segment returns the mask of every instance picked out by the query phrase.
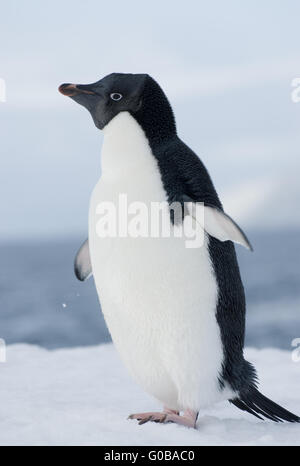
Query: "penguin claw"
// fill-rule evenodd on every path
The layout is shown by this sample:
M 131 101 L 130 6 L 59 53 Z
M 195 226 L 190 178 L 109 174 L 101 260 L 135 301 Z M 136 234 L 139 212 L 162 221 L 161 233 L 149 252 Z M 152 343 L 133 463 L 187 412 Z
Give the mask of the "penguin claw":
M 148 416 L 150 417 L 145 417 L 147 418 L 142 419 L 137 423 L 140 425 L 142 425 L 150 421 L 152 421 L 152 416 Z
M 155 422 L 163 423 L 165 422 L 167 417 L 167 413 L 161 412 L 150 412 L 146 413 L 142 413 L 132 414 L 127 418 L 130 419 L 135 419 L 137 420 L 139 425 L 142 425 L 150 421 Z
M 158 412 L 139 413 L 130 415 L 127 419 L 137 419 L 139 425 L 142 425 L 148 422 L 165 423 L 174 423 L 185 426 L 191 428 L 196 428 L 196 422 L 198 413 L 188 410 L 181 416 L 176 411 L 166 410 L 168 411 Z

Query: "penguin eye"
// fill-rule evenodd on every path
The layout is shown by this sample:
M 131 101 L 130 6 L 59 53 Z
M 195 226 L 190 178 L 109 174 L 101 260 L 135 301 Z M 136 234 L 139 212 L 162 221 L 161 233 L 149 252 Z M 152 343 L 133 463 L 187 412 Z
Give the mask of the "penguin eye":
M 122 94 L 118 93 L 111 93 L 110 96 L 111 99 L 115 101 L 120 101 L 122 98 L 123 97 Z

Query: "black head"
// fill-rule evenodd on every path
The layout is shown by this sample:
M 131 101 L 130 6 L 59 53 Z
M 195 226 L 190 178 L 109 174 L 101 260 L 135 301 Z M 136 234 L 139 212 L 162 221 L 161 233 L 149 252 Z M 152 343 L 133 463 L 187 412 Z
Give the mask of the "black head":
M 63 94 L 72 98 L 73 100 L 87 108 L 91 115 L 97 128 L 102 129 L 118 114 L 124 111 L 130 112 L 138 121 L 147 133 L 153 133 L 154 138 L 159 130 L 161 137 L 164 131 L 170 132 L 175 132 L 175 123 L 171 107 L 165 95 L 157 83 L 148 74 L 131 74 L 113 73 L 94 83 L 86 85 L 76 84 L 63 84 L 59 87 L 59 91 Z
M 97 128 L 103 129 L 107 123 L 120 112 L 125 111 L 136 112 L 139 108 L 141 104 L 141 97 L 147 75 L 141 74 L 125 74 L 113 73 L 94 83 L 86 85 L 76 84 L 63 84 L 58 88 L 61 93 L 70 97 L 75 101 L 88 109 L 91 114 Z

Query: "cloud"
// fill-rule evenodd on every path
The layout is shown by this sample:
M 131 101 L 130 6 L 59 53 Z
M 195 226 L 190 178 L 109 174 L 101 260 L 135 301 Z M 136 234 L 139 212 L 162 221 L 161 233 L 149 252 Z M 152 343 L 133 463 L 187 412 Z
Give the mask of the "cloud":
M 290 174 L 285 173 L 280 177 L 274 178 L 266 177 L 253 179 L 245 183 L 236 186 L 224 192 L 223 198 L 225 211 L 230 215 L 244 228 L 260 230 L 289 229 L 300 228 L 300 211 L 299 207 L 300 189 L 295 176 Z
M 251 63 L 247 63 L 218 67 L 209 67 L 185 68 L 184 72 L 180 69 L 173 70 L 172 77 L 169 72 L 162 76 L 163 80 L 168 84 L 168 88 L 170 93 L 179 98 L 194 96 L 200 97 L 210 95 L 216 95 L 244 88 L 264 86 L 283 81 L 287 81 L 287 85 L 290 85 L 291 80 L 295 77 L 300 74 L 299 57 L 292 57 L 273 60 L 265 60 Z

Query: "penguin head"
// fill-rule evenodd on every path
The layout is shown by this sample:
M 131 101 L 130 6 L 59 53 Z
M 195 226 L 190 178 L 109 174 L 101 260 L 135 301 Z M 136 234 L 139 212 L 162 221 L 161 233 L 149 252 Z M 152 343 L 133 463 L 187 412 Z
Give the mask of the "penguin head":
M 113 73 L 94 83 L 86 85 L 78 84 L 63 84 L 58 88 L 62 94 L 70 97 L 75 101 L 88 109 L 97 128 L 102 129 L 117 115 L 121 112 L 129 112 L 136 120 L 145 132 L 150 142 L 155 144 L 165 138 L 173 137 L 176 133 L 176 128 L 174 115 L 169 102 L 162 89 L 152 77 L 147 74 L 135 74 Z
M 142 95 L 146 79 L 148 75 L 144 74 L 131 74 L 113 73 L 96 82 L 91 84 L 72 84 L 68 83 L 60 85 L 59 90 L 62 94 L 70 97 L 76 102 L 85 107 L 90 113 L 97 128 L 102 129 L 119 113 L 123 111 L 127 111 L 131 113 L 137 112 L 141 106 L 142 100 Z

